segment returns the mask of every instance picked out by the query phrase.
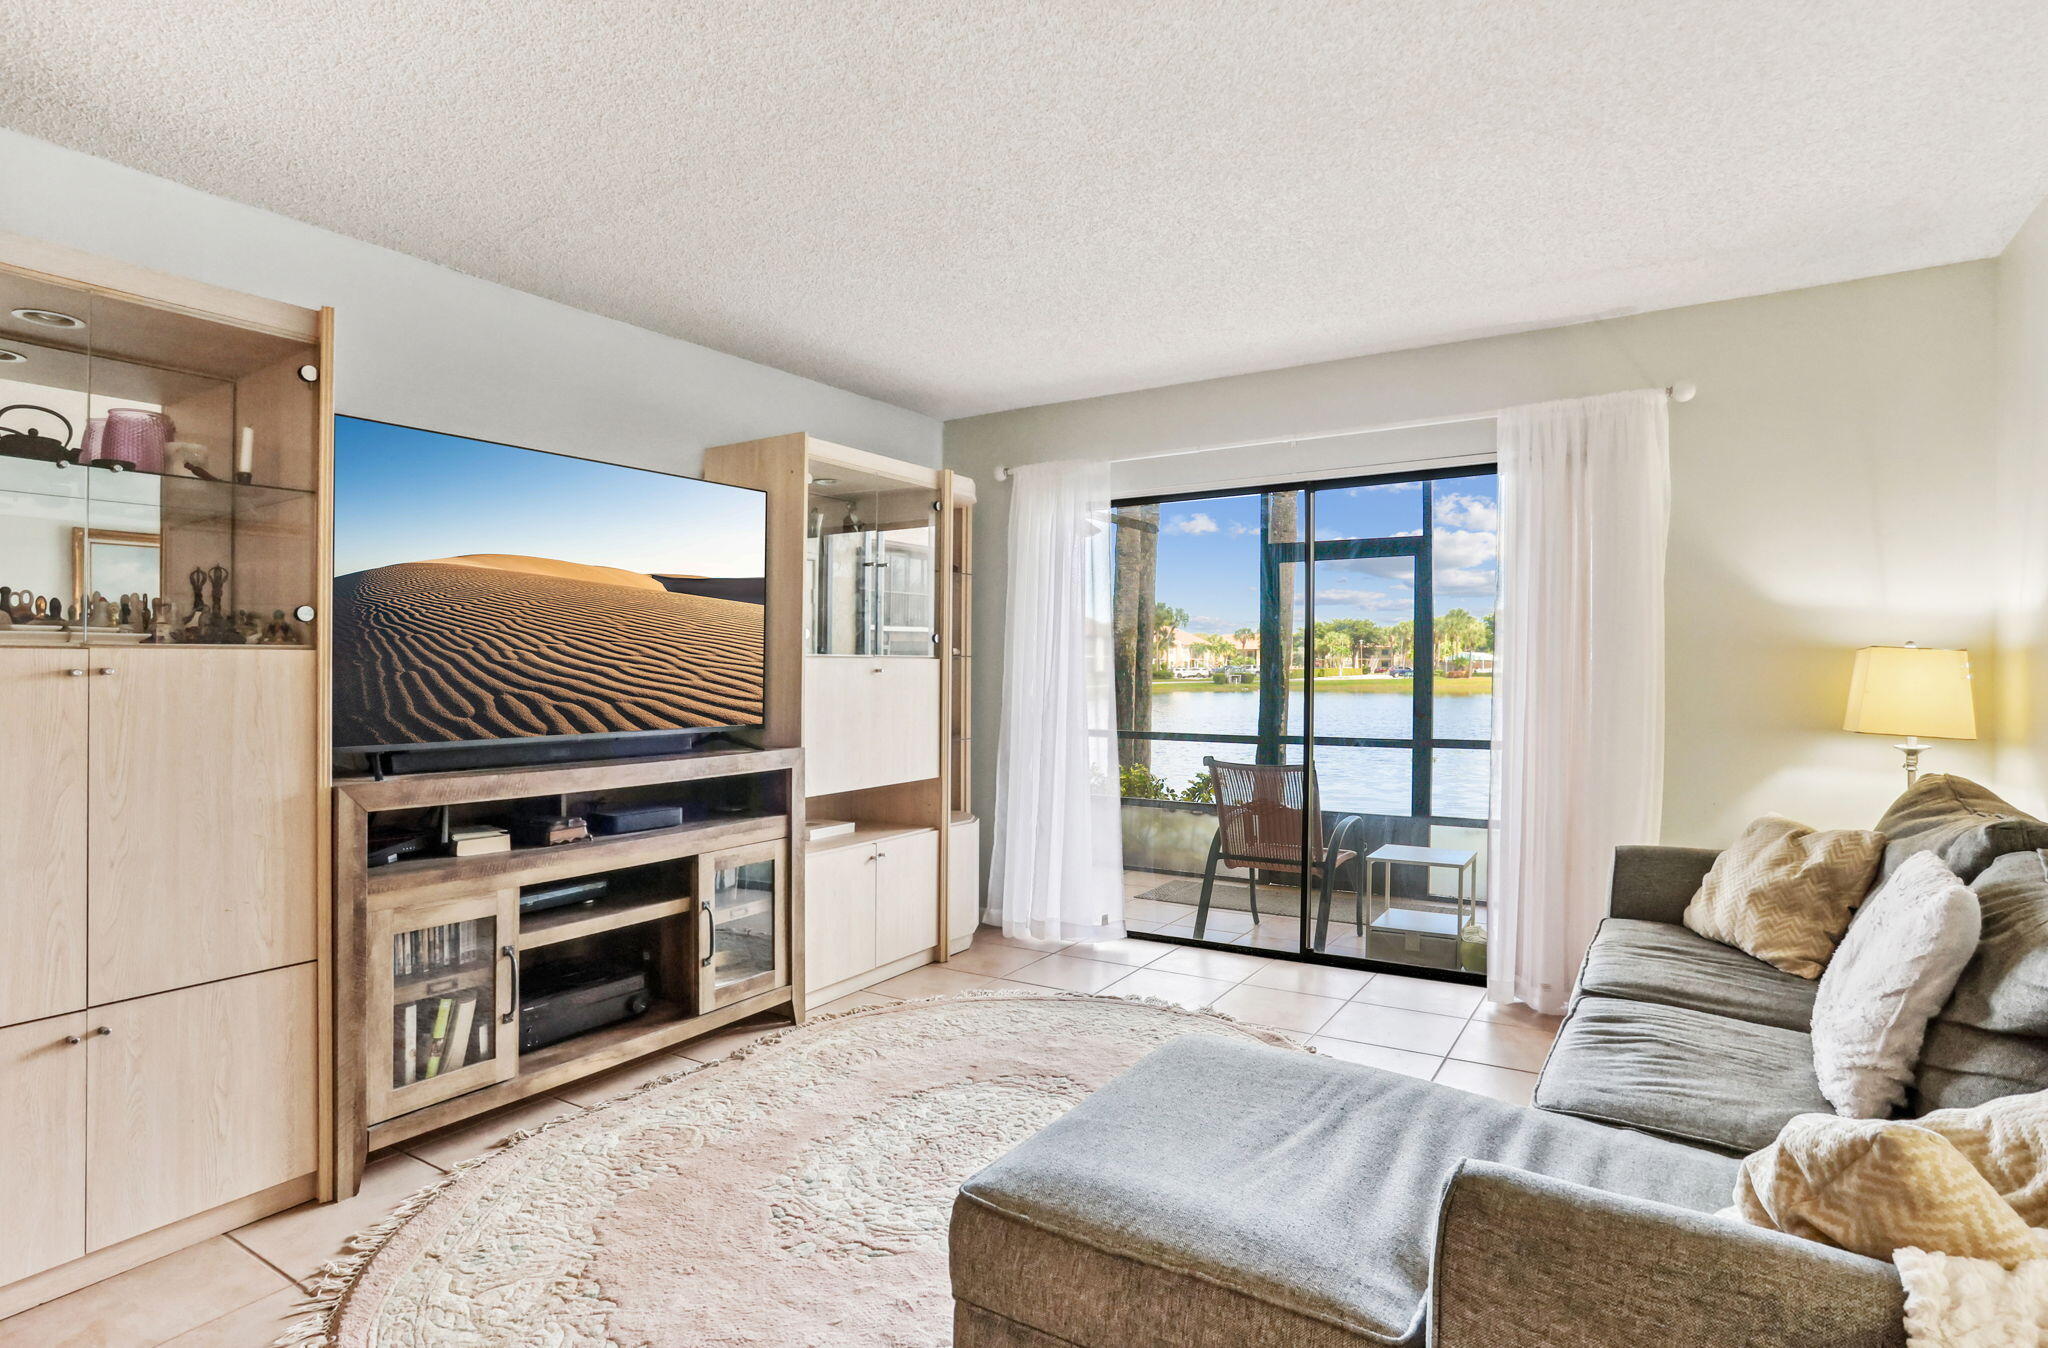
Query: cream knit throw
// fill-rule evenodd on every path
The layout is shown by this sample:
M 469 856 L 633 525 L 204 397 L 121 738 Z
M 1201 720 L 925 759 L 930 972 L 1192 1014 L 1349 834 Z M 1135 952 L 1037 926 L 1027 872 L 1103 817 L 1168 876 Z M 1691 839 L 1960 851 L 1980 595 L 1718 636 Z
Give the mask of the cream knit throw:
M 2009 1269 L 1995 1262 L 1903 1248 L 1892 1257 L 1906 1289 L 1905 1326 L 1909 1348 L 2048 1348 L 2048 1259 L 2031 1259 Z

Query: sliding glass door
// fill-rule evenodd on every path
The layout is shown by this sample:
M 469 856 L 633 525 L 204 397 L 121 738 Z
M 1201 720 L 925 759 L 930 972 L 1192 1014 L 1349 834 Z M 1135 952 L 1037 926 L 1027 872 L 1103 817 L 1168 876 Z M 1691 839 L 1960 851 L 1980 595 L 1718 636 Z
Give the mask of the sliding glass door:
M 1483 973 L 1494 597 L 1497 592 L 1497 485 L 1489 468 L 1118 503 L 1117 518 L 1118 706 L 1130 920 L 1136 934 L 1322 960 L 1469 976 Z

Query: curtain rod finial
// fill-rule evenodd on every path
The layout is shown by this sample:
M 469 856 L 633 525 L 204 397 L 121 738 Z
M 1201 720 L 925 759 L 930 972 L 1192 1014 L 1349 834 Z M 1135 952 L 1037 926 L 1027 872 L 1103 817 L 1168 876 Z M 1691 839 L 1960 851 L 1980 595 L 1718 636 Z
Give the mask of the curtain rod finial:
M 1689 381 L 1678 381 L 1667 387 L 1667 393 L 1672 401 L 1680 403 L 1690 402 L 1697 394 L 1698 388 L 1696 383 Z
M 1010 471 L 1008 467 L 1003 465 L 996 465 L 993 470 L 993 476 L 996 481 L 1008 481 L 1010 476 Z

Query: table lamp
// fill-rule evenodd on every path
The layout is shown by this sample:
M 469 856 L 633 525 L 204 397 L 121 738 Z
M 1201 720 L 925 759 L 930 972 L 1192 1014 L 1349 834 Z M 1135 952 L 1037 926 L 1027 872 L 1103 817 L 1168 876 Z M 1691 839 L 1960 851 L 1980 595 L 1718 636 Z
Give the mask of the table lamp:
M 1917 781 L 1919 755 L 1927 746 L 1919 738 L 1976 739 L 1976 733 L 1968 652 L 1964 650 L 1923 649 L 1910 642 L 1902 646 L 1874 646 L 1857 650 L 1844 729 L 1865 734 L 1904 735 L 1904 741 L 1896 746 L 1904 753 L 1908 787 Z

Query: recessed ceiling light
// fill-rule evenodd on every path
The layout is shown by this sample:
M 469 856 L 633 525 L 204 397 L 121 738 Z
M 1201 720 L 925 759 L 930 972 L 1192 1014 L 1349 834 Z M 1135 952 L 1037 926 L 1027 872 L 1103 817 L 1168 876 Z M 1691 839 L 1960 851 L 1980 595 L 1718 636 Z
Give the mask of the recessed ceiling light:
M 18 352 L 0 348 L 0 363 L 19 363 L 27 361 L 27 357 Z
M 839 480 L 833 477 L 824 477 L 814 477 L 810 480 L 812 485 L 822 487 L 828 487 L 837 485 Z
M 41 326 L 57 329 L 79 329 L 87 326 L 84 320 L 71 315 L 55 311 L 33 308 L 18 308 L 11 311 L 13 316 L 27 322 Z

